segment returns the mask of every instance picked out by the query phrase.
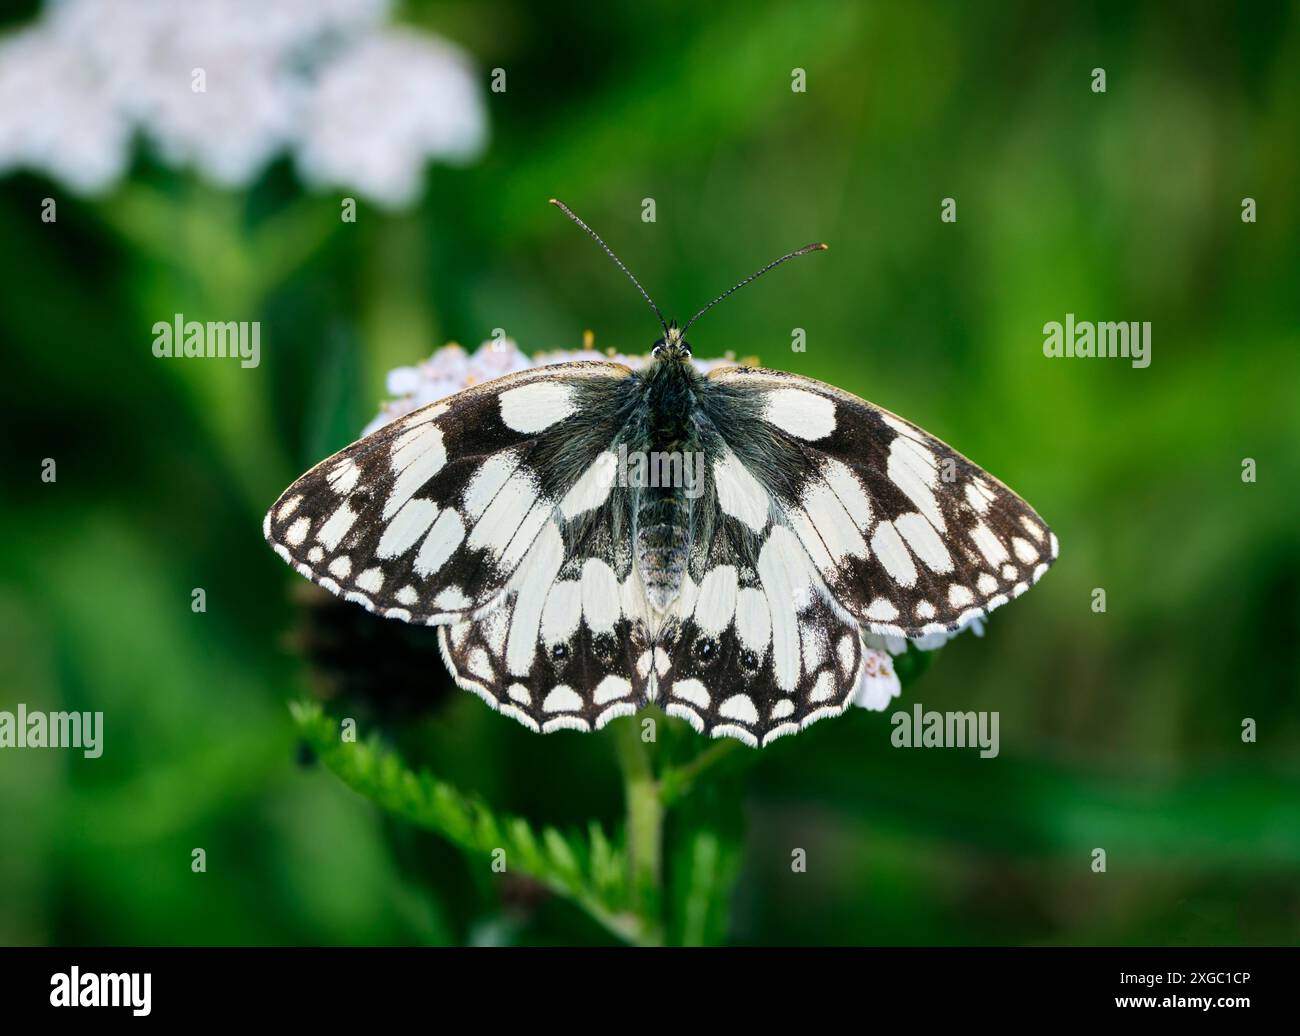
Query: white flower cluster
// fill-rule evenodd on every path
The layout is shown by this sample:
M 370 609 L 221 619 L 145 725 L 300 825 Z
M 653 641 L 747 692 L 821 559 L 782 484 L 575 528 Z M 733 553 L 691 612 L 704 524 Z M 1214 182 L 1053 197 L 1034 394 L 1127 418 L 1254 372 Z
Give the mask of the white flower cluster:
M 590 338 L 580 350 L 539 353 L 534 359 L 522 352 L 511 338 L 487 341 L 471 354 L 458 344 L 445 345 L 419 365 L 396 368 L 387 375 L 387 390 L 393 399 L 382 403 L 380 413 L 363 429 L 364 436 L 417 409 L 440 400 L 474 384 L 535 367 L 580 360 L 616 362 L 637 370 L 651 363 L 651 355 L 626 355 L 613 351 L 599 352 L 591 348 Z M 914 639 L 864 634 L 865 670 L 854 695 L 854 704 L 873 711 L 883 711 L 901 692 L 901 684 L 894 667 L 892 658 L 907 651 L 909 644 L 921 650 L 935 650 L 967 629 L 982 637 L 984 623 L 976 618 L 952 634 L 941 632 Z M 718 359 L 692 358 L 692 363 L 703 373 L 738 363 L 733 355 Z
M 293 153 L 301 178 L 312 187 L 343 188 L 388 208 L 406 206 L 419 198 L 426 161 L 467 162 L 482 152 L 488 134 L 483 99 L 467 59 L 449 43 L 426 33 L 386 25 L 390 0 L 52 0 L 35 23 L 0 40 L 0 174 L 18 166 L 44 172 L 78 193 L 99 194 L 126 174 L 136 135 L 146 140 L 165 164 L 193 169 L 223 187 L 247 186 L 280 154 Z

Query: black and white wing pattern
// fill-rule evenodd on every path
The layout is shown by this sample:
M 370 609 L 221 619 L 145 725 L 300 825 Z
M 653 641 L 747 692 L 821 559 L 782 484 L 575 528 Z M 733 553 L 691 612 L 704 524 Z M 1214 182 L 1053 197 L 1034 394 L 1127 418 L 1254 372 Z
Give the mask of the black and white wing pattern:
M 701 440 L 708 462 L 708 488 L 694 514 L 688 580 L 664 626 L 656 656 L 659 701 L 668 712 L 686 719 L 700 731 L 762 745 L 848 707 L 867 663 L 861 633 L 911 638 L 958 629 L 1022 594 L 1043 575 L 1058 553 L 1057 539 L 1034 511 L 1002 483 L 918 427 L 835 387 L 787 373 L 735 367 L 716 370 L 699 393 Z
M 399 419 L 313 467 L 286 490 L 264 519 L 265 538 L 298 572 L 330 591 L 385 617 L 440 626 L 442 652 L 457 682 L 535 730 L 597 727 L 645 700 L 647 678 L 637 669 L 647 638 L 626 528 L 625 495 L 614 491 L 614 456 L 610 449 L 633 404 L 630 369 L 613 363 L 582 362 L 538 368 L 487 382 Z

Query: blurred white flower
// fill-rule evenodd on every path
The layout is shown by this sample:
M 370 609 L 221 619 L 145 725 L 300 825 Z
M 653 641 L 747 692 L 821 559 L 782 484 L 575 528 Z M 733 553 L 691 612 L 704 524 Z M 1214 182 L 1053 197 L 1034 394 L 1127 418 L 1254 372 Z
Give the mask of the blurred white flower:
M 132 129 L 130 121 L 103 86 L 102 78 L 48 27 L 42 26 L 0 40 L 0 173 L 21 165 L 42 170 L 80 194 L 97 193 L 121 178 L 128 162 Z
M 202 176 L 228 187 L 248 185 L 280 154 L 294 151 L 308 184 L 344 188 L 383 205 L 407 205 L 418 198 L 427 161 L 463 162 L 481 153 L 486 136 L 486 114 L 467 60 L 453 46 L 425 33 L 385 28 L 390 0 L 128 0 L 53 0 L 36 23 L 0 41 L 0 172 L 21 166 L 45 172 L 75 191 L 94 193 L 110 188 L 126 172 L 132 135 L 138 131 L 167 165 L 195 168 Z
M 894 670 L 892 660 L 888 653 L 869 648 L 865 652 L 865 666 L 864 673 L 854 693 L 854 705 L 874 711 L 883 711 L 893 699 L 901 694 L 901 684 Z
M 642 369 L 653 360 L 650 354 L 629 355 L 610 350 L 599 352 L 590 347 L 590 340 L 582 349 L 542 352 L 531 358 L 520 350 L 514 340 L 506 338 L 483 342 L 471 356 L 458 344 L 452 343 L 440 348 L 427 360 L 413 367 L 399 367 L 389 372 L 386 381 L 387 390 L 394 398 L 382 404 L 380 412 L 363 430 L 363 436 L 412 411 L 477 383 L 535 367 L 578 361 L 596 361 L 620 363 L 635 370 Z M 729 353 L 724 359 L 692 359 L 692 364 L 704 374 L 717 368 L 736 365 L 736 359 Z
M 308 99 L 297 158 L 300 175 L 310 184 L 324 187 L 349 186 L 376 202 L 397 208 L 409 204 L 421 194 L 423 162 L 435 156 L 449 162 L 466 162 L 480 155 L 486 141 L 486 118 L 478 88 L 460 52 L 445 43 L 419 33 L 393 30 L 369 36 L 328 64 Z

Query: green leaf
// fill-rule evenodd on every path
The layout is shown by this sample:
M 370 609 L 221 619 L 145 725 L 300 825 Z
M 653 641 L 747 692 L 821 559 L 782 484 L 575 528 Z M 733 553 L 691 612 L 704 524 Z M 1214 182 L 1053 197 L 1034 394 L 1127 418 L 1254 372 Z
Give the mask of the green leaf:
M 742 841 L 741 789 L 738 776 L 705 784 L 671 816 L 669 824 L 668 889 L 669 914 L 667 927 L 668 941 L 673 945 L 696 946 L 719 945 L 725 940 L 731 911 L 732 892 L 740 869 Z
M 316 702 L 299 702 L 289 705 L 300 734 L 330 771 L 377 807 L 412 824 L 432 830 L 466 852 L 488 856 L 503 849 L 509 870 L 530 876 L 554 892 L 568 898 L 612 932 L 633 941 L 641 928 L 638 919 L 630 912 L 626 854 L 622 846 L 611 843 L 593 821 L 586 838 L 547 827 L 538 835 L 524 818 L 497 815 L 488 804 L 423 771 L 410 771 L 396 753 L 369 742 L 345 743 L 340 739 L 337 724 Z

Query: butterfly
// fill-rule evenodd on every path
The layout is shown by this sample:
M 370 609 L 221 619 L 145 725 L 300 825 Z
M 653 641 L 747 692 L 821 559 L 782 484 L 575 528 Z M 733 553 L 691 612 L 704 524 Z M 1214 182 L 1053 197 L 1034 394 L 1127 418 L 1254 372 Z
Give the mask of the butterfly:
M 1058 539 L 1033 509 L 998 480 L 916 425 L 834 386 L 794 374 L 746 366 L 697 371 L 685 332 L 713 305 L 787 259 L 826 248 L 812 244 L 776 260 L 705 306 L 682 327 L 666 321 L 646 291 L 593 230 L 560 202 L 553 202 L 598 243 L 640 290 L 664 328 L 647 368 L 587 361 L 553 364 L 484 382 L 407 414 L 314 466 L 283 493 L 264 518 L 265 539 L 296 571 L 335 594 L 388 618 L 437 627 L 442 657 L 458 684 L 534 731 L 593 730 L 652 703 L 704 733 L 762 746 L 848 708 L 871 660 L 863 638 L 920 638 L 960 629 L 1027 591 L 1058 557 Z

